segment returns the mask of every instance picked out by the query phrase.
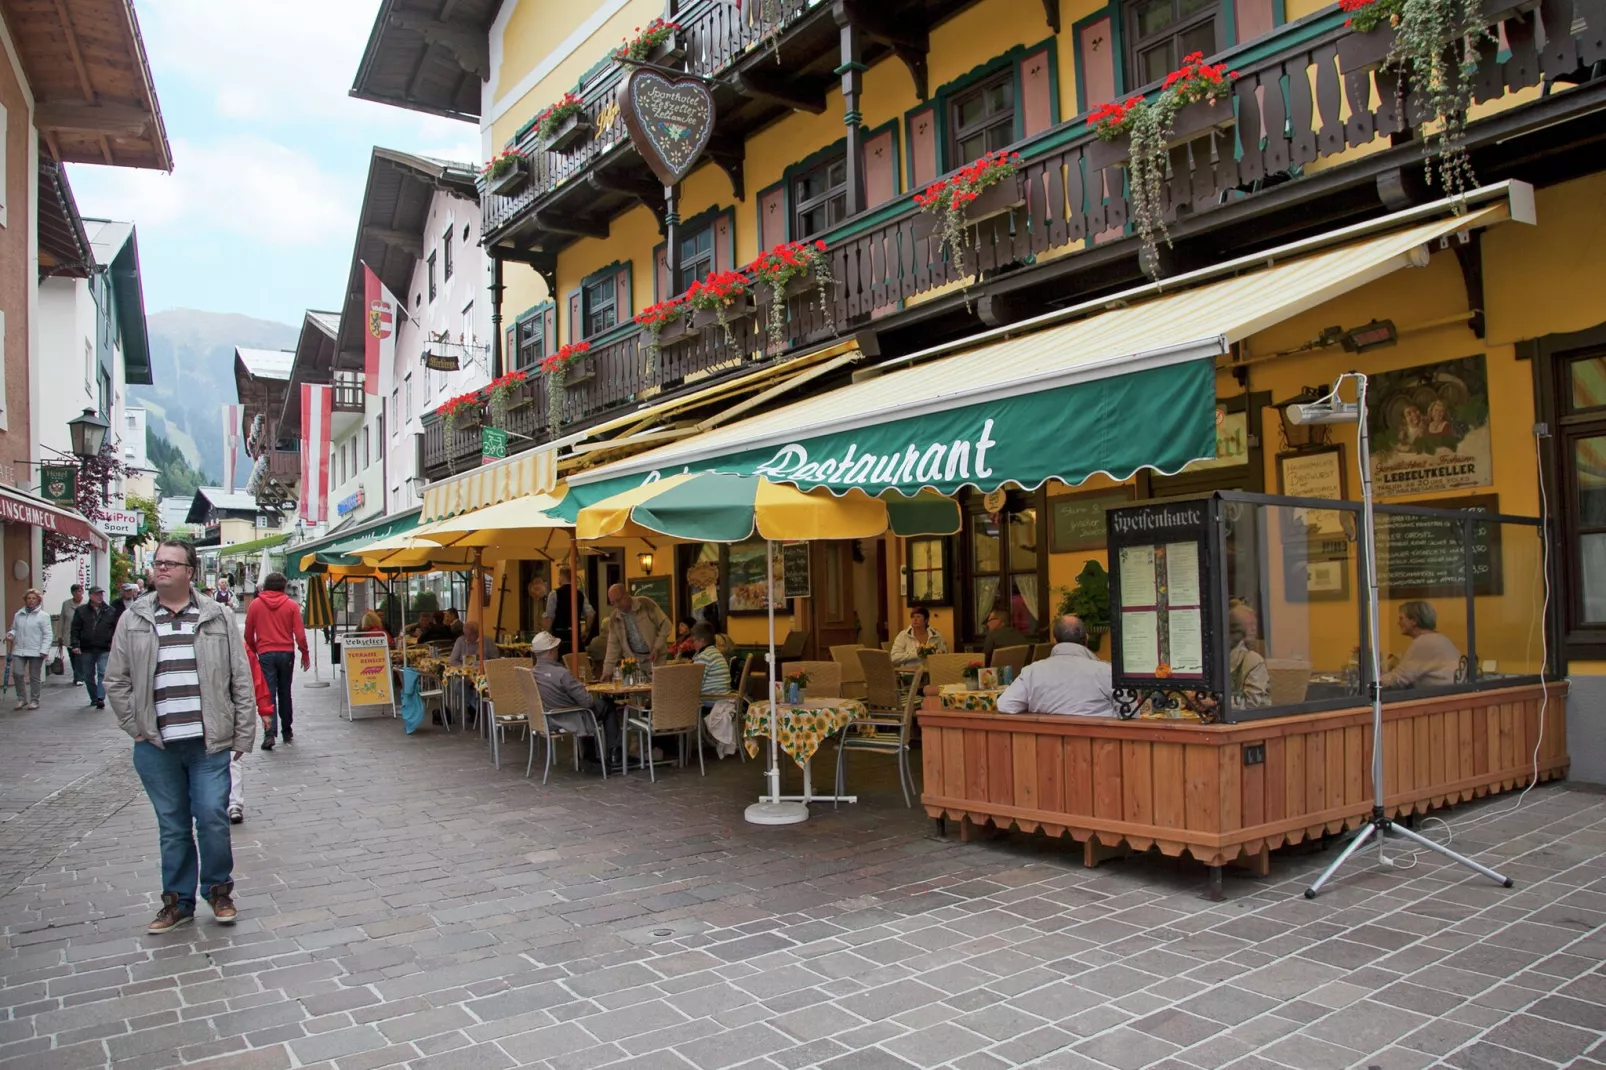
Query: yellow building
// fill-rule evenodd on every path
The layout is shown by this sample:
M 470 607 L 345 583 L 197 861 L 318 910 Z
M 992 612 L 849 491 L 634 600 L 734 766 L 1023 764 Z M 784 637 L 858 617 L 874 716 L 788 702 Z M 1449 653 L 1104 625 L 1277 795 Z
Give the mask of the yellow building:
M 941 367 L 935 346 L 978 346 L 1043 327 L 1062 310 L 1098 311 L 1198 283 L 1192 274 L 1280 249 L 1283 260 L 1450 217 L 1423 171 L 1423 129 L 1403 122 L 1385 59 L 1390 32 L 1356 33 L 1336 6 L 1274 0 L 1044 0 L 917 0 L 872 4 L 521 0 L 455 5 L 444 27 L 396 17 L 377 24 L 354 87 L 358 95 L 478 121 L 486 154 L 518 151 L 515 172 L 484 187 L 484 240 L 496 266 L 497 368 L 532 374 L 510 408 L 511 447 L 550 450 L 556 470 L 583 486 L 588 471 L 645 451 L 637 468 L 755 415 L 856 397 L 854 385 L 907 366 Z M 1039 639 L 1088 560 L 1103 562 L 1100 504 L 1220 490 L 1272 493 L 1339 477 L 1338 494 L 1359 497 L 1353 428 L 1334 428 L 1326 443 L 1286 441 L 1282 407 L 1351 368 L 1370 374 L 1387 406 L 1380 500 L 1547 518 L 1549 539 L 1514 529 L 1477 567 L 1498 559 L 1499 585 L 1478 587 L 1476 656 L 1468 674 L 1569 672 L 1573 724 L 1599 726 L 1606 685 L 1606 517 L 1606 307 L 1595 249 L 1605 180 L 1592 147 L 1603 84 L 1589 77 L 1602 49 L 1559 0 L 1488 9 L 1493 41 L 1480 57 L 1464 144 L 1479 185 L 1517 179 L 1512 221 L 1452 225 L 1412 256 L 1424 265 L 1309 293 L 1260 325 L 1247 324 L 1215 362 L 1218 457 L 1167 477 L 1146 469 L 1008 490 L 1000 500 L 962 489 L 963 531 L 949 538 L 815 546 L 812 593 L 791 620 L 813 647 L 891 639 L 919 589 L 950 644 L 980 643 L 988 610 L 1005 603 Z M 650 61 L 705 78 L 716 112 L 704 159 L 678 186 L 675 219 L 624 126 L 617 97 L 632 68 L 612 53 L 660 15 L 679 27 Z M 780 242 L 825 242 L 831 277 L 823 309 L 812 286 L 788 298 L 776 341 L 769 306 L 733 306 L 729 326 L 666 332 L 655 350 L 634 317 L 715 272 L 740 268 Z M 1125 137 L 1099 139 L 1089 116 L 1100 105 L 1158 93 L 1194 50 L 1231 72 L 1227 99 L 1177 115 L 1156 206 L 1170 240 L 1144 241 Z M 1317 671 L 1340 671 L 1358 626 L 1353 556 L 1342 595 L 1322 558 L 1289 559 L 1288 540 L 1272 538 L 1256 561 L 1269 574 L 1309 568 L 1298 609 L 1260 605 L 1270 656 L 1317 661 Z M 729 610 L 742 550 L 653 546 L 626 541 L 588 557 L 588 590 L 643 575 L 652 553 L 654 591 L 678 617 L 709 601 Z M 968 213 L 962 271 L 936 217 L 913 200 L 931 184 L 998 148 L 1019 154 L 1018 174 Z M 479 460 L 479 436 L 426 423 L 424 469 L 437 481 Z M 1606 781 L 1598 729 L 1571 732 L 1575 776 Z M 582 341 L 589 348 L 556 391 L 539 382 L 539 361 Z M 558 129 L 542 130 L 542 113 L 572 92 L 580 109 Z M 1459 416 L 1408 399 L 1439 389 L 1462 403 Z M 738 616 L 728 626 L 737 642 L 757 640 L 762 620 Z M 1469 612 L 1445 612 L 1444 631 L 1467 631 Z M 1398 572 L 1391 612 L 1417 589 Z M 1373 349 L 1363 329 L 1377 320 L 1387 344 Z M 1428 465 L 1441 445 L 1460 465 Z M 1287 591 L 1280 578 L 1243 589 Z M 505 585 L 521 590 L 541 564 Z

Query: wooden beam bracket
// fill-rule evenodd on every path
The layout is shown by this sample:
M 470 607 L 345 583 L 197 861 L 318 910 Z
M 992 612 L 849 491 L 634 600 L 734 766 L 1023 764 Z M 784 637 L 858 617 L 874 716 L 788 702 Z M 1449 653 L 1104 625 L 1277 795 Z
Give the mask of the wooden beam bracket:
M 1462 274 L 1469 309 L 1471 314 L 1468 325 L 1478 339 L 1484 339 L 1486 326 L 1484 273 L 1481 245 L 1482 230 L 1471 230 L 1448 235 L 1441 239 L 1441 243 L 1447 243 L 1454 252 Z
M 488 37 L 447 23 L 395 12 L 390 18 L 390 23 L 400 29 L 416 32 L 427 44 L 440 46 L 450 51 L 463 68 L 478 76 L 483 81 L 488 80 L 491 73 Z
M 36 104 L 33 124 L 40 130 L 59 130 L 106 135 L 139 136 L 146 132 L 152 117 L 145 109 L 136 106 L 69 101 L 47 101 Z

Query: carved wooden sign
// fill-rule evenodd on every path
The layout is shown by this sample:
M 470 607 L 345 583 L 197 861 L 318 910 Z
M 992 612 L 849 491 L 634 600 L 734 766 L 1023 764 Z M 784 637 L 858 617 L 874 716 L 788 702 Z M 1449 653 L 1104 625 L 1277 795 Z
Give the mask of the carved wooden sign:
M 673 77 L 643 68 L 635 71 L 628 80 L 620 100 L 622 116 L 633 143 L 653 172 L 666 187 L 676 185 L 691 171 L 707 146 L 713 130 L 716 111 L 711 92 L 702 80 L 690 76 Z

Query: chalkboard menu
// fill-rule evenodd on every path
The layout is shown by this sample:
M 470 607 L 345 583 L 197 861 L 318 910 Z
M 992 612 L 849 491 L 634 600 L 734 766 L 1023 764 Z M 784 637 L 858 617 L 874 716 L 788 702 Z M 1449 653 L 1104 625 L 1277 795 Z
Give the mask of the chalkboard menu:
M 1399 515 L 1379 512 L 1376 517 L 1379 586 L 1384 597 L 1397 599 L 1465 597 L 1468 561 L 1462 536 L 1463 522 L 1439 517 Z M 1503 594 L 1501 525 L 1497 523 L 1473 523 L 1471 527 L 1471 563 L 1474 594 L 1482 596 Z M 1498 513 L 1498 495 L 1481 495 L 1419 503 L 1426 508 L 1464 510 L 1485 513 Z
M 645 597 L 656 603 L 659 609 L 668 615 L 671 608 L 671 586 L 669 577 L 631 579 L 629 583 L 630 594 L 636 597 Z
M 1112 507 L 1126 504 L 1131 501 L 1130 490 L 1122 489 L 1109 492 L 1050 498 L 1049 503 L 1051 514 L 1051 552 L 1058 553 L 1105 549 L 1107 540 L 1105 513 Z
M 810 596 L 810 547 L 808 543 L 789 543 L 782 546 L 781 561 L 783 573 L 784 598 L 805 598 Z

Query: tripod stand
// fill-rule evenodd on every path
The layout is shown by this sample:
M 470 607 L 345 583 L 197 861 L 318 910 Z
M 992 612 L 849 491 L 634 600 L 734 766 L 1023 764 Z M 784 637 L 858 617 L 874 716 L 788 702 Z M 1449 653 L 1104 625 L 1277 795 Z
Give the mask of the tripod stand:
M 1390 833 L 1440 854 L 1508 888 L 1513 887 L 1513 880 L 1391 820 L 1386 813 L 1384 784 L 1382 690 L 1379 654 L 1380 622 L 1373 493 L 1370 466 L 1370 437 L 1367 422 L 1367 376 L 1353 371 L 1339 376 L 1329 396 L 1313 404 L 1289 406 L 1288 416 L 1294 423 L 1358 423 L 1358 458 L 1363 495 L 1362 532 L 1369 604 L 1368 608 L 1370 693 L 1373 715 L 1372 760 L 1374 803 L 1369 821 L 1357 831 L 1341 853 L 1303 894 L 1313 900 L 1343 864 L 1375 836 L 1380 853 Z M 1355 380 L 1358 400 L 1352 404 L 1341 401 L 1339 391 L 1346 378 Z

